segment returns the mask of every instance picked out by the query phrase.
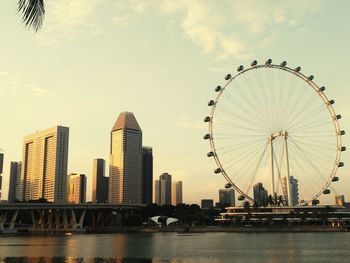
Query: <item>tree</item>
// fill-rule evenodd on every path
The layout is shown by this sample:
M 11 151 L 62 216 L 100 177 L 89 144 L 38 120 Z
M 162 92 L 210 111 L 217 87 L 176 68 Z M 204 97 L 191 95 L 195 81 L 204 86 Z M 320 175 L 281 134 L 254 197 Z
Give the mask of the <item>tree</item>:
M 36 33 L 42 26 L 42 24 L 44 19 L 45 11 L 44 0 L 18 0 L 18 12 L 22 13 L 22 21 L 25 25 L 27 27 L 32 27 Z

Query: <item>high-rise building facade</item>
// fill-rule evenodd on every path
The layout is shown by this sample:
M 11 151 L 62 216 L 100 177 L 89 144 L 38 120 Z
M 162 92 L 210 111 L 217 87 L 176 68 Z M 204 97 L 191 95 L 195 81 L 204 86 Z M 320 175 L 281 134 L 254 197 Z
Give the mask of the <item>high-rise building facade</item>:
M 142 149 L 142 203 L 145 204 L 151 204 L 152 202 L 153 190 L 152 182 L 153 184 L 153 156 L 152 149 L 153 148 L 144 146 Z
M 50 202 L 61 203 L 65 203 L 67 196 L 67 171 L 68 153 L 69 127 L 57 126 L 38 132 L 37 132 L 24 138 L 22 163 L 21 176 L 21 200 L 30 200 L 45 199 Z
M 174 181 L 172 185 L 172 205 L 177 206 L 175 205 L 182 204 L 183 202 L 183 198 L 182 193 L 183 195 L 182 185 L 182 181 Z
M 235 206 L 235 193 L 234 189 L 219 189 L 219 203 L 222 205 Z
M 253 186 L 253 197 L 255 202 L 259 204 L 267 204 L 268 200 L 268 191 L 264 188 L 262 183 L 260 182 Z
M 17 200 L 19 200 L 21 199 L 20 194 L 20 186 L 21 166 L 21 162 L 11 162 L 10 167 L 9 189 L 8 194 L 8 203 L 13 203 Z
M 213 203 L 214 203 L 213 199 L 202 199 L 201 202 L 201 208 L 204 209 L 208 209 L 213 208 Z
M 0 152 L 0 200 L 2 196 L 2 180 L 3 166 L 4 158 L 4 154 Z
M 292 176 L 290 176 L 290 180 L 291 196 L 291 201 L 292 199 L 291 205 L 294 206 L 298 204 L 299 202 L 299 193 L 298 180 Z M 282 180 L 282 188 L 284 197 L 286 201 L 288 201 L 287 186 L 287 177 L 283 177 Z
M 109 202 L 117 204 L 127 203 L 128 204 L 142 204 L 142 132 L 140 127 L 135 118 L 133 113 L 129 112 L 121 112 L 112 129 L 111 133 L 110 156 L 109 194 Z
M 105 160 L 103 159 L 98 158 L 93 160 L 93 171 L 92 192 L 92 202 L 95 203 L 104 203 L 108 202 L 108 177 L 105 177 Z
M 335 204 L 339 206 L 344 206 L 345 204 L 345 199 L 344 195 L 336 195 L 335 198 Z
M 155 180 L 155 202 L 160 205 L 171 205 L 172 203 L 172 177 L 169 173 L 164 173 L 160 175 L 159 180 Z
M 85 174 L 73 173 L 68 176 L 68 202 L 71 203 L 81 204 L 86 203 L 86 190 L 87 180 Z

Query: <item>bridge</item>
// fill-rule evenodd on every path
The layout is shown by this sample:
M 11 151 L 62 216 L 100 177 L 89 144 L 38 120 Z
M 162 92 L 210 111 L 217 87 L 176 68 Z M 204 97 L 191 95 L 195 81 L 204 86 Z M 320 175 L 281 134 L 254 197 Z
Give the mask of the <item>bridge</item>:
M 124 204 L 65 204 L 43 203 L 18 203 L 14 204 L 0 204 L 0 233 L 11 233 L 19 231 L 26 232 L 35 232 L 39 231 L 46 232 L 68 232 L 91 230 L 108 229 L 122 226 L 125 220 L 136 211 L 141 209 L 146 205 Z

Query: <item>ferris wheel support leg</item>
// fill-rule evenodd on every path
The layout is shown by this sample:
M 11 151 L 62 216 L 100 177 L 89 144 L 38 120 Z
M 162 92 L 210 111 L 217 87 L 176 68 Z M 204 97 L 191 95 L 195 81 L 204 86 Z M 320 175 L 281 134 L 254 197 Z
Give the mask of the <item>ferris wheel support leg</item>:
M 286 177 L 287 193 L 287 198 L 288 200 L 287 205 L 289 206 L 293 206 L 292 199 L 291 187 L 290 174 L 289 164 L 288 147 L 287 139 L 288 133 L 285 131 L 283 131 L 284 146 L 285 152 L 286 173 Z
M 273 146 L 273 138 L 270 138 L 270 160 L 271 176 L 271 195 L 273 199 L 275 196 L 274 178 L 274 163 Z

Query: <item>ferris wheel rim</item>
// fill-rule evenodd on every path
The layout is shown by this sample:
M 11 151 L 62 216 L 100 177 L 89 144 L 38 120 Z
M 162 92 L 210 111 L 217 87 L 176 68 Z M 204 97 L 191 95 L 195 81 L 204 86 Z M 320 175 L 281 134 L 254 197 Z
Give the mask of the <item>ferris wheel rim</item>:
M 254 199 L 237 186 L 226 172 L 218 156 L 214 140 L 213 131 L 214 130 L 213 121 L 215 114 L 216 106 L 228 85 L 239 76 L 249 71 L 265 68 L 271 68 L 285 71 L 294 75 L 303 81 L 317 93 L 324 103 L 331 117 L 336 137 L 336 155 L 331 173 L 330 173 L 324 186 L 309 200 L 305 200 L 305 203 L 309 203 L 321 196 L 326 189 L 331 185 L 333 179 L 336 175 L 340 164 L 342 148 L 342 133 L 336 112 L 325 93 L 321 89 L 313 80 L 313 76 L 307 76 L 300 72 L 300 68 L 298 67 L 299 70 L 293 69 L 282 64 L 281 65 L 269 63 L 251 66 L 245 69 L 241 65 L 238 69 L 238 72 L 234 76 L 230 77 L 219 91 L 213 102 L 210 113 L 209 128 L 209 137 L 210 147 L 213 154 L 213 157 L 220 172 L 226 180 L 231 186 L 235 190 L 248 201 L 253 202 Z

